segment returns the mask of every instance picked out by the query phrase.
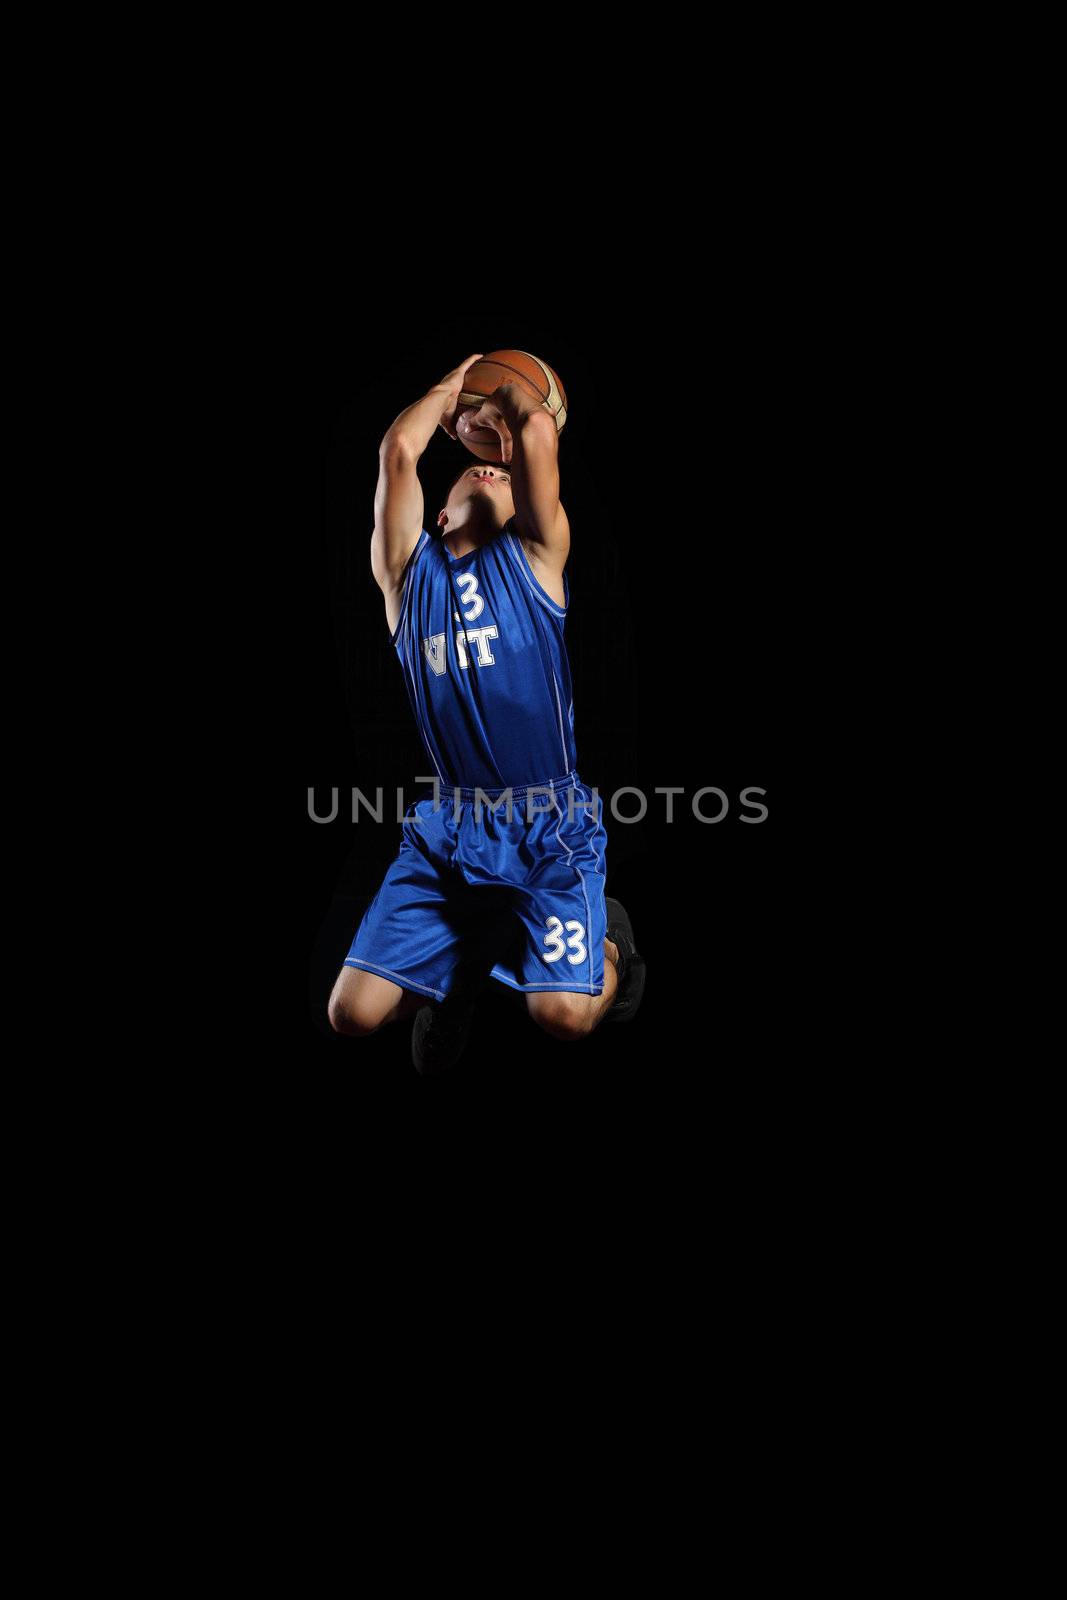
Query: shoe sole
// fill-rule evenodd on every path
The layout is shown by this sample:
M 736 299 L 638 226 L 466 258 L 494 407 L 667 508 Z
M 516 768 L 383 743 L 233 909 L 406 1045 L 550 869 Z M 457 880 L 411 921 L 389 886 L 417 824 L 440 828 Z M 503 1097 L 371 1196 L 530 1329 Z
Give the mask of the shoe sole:
M 629 916 L 619 901 L 606 896 L 605 900 L 606 920 L 609 931 L 612 923 L 623 927 L 632 945 L 634 943 L 632 926 Z M 610 937 L 610 930 L 607 936 Z
M 633 1020 L 639 1008 L 644 991 L 646 975 L 646 965 L 643 960 L 635 959 L 631 967 L 629 977 L 630 991 L 625 1009 L 618 1008 L 614 1005 L 608 1010 L 606 1021 L 622 1025 Z
M 646 975 L 646 963 L 635 951 L 628 977 L 630 991 L 625 1009 L 618 1009 L 613 1004 L 605 1020 L 621 1024 L 631 1021 L 636 1014 L 643 995 Z M 629 916 L 620 902 L 605 895 L 605 905 L 609 927 L 613 924 L 625 931 L 632 946 L 634 942 L 632 925 Z
M 449 1071 L 458 1064 L 466 1048 L 466 1039 L 455 1057 L 445 1065 L 430 1066 L 420 1061 L 415 1051 L 414 1042 L 412 1048 L 412 1059 L 415 1069 L 419 1075 L 426 1076 L 441 1075 Z
M 412 1061 L 416 1071 L 423 1076 L 430 1076 L 441 1075 L 451 1070 L 461 1059 L 469 1041 L 471 1023 L 468 1021 L 460 1046 L 452 1060 L 443 1065 L 431 1066 L 422 1062 L 417 1051 L 415 1029 L 421 1012 L 416 1014 L 411 1036 L 411 1051 Z

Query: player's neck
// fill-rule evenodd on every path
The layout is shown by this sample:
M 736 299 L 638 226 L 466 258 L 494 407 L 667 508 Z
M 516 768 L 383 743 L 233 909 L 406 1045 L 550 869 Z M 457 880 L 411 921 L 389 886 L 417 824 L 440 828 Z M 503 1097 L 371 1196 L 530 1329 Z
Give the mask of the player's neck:
M 473 519 L 455 528 L 446 529 L 443 536 L 443 543 L 450 556 L 457 558 L 466 555 L 488 543 L 500 533 L 501 527 L 494 521 L 484 522 L 480 519 Z

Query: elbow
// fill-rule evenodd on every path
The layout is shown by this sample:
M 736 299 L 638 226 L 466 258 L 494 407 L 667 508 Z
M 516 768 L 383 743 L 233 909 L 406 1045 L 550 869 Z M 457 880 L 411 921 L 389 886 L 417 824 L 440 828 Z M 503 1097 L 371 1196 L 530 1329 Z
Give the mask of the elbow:
M 521 424 L 521 433 L 524 445 L 532 442 L 556 449 L 558 441 L 558 432 L 554 418 L 541 407 L 526 414 Z
M 418 453 L 409 439 L 402 433 L 389 429 L 382 440 L 379 449 L 380 460 L 383 464 L 412 463 L 417 459 Z

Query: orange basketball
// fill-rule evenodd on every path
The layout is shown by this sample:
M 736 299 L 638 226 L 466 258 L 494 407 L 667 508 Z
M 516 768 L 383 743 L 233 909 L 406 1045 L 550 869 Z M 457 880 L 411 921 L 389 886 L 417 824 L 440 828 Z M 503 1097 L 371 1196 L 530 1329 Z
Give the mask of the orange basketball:
M 468 450 L 482 460 L 499 463 L 501 459 L 499 436 L 490 429 L 471 430 L 463 426 L 465 416 L 481 406 L 482 402 L 506 381 L 514 382 L 532 398 L 536 398 L 555 420 L 558 433 L 562 430 L 567 418 L 567 399 L 561 382 L 551 366 L 528 353 L 507 349 L 488 353 L 466 371 L 456 416 L 457 434 Z

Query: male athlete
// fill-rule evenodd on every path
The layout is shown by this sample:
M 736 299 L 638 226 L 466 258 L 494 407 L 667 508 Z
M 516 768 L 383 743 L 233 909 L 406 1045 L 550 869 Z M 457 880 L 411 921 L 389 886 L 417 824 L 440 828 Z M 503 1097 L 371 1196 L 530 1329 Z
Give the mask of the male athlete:
M 382 440 L 370 560 L 419 730 L 437 775 L 436 794 L 408 808 L 400 850 L 358 929 L 333 991 L 328 1012 L 335 1031 L 360 1037 L 417 1012 L 412 1038 L 415 1066 L 423 1073 L 439 1072 L 456 1061 L 467 1039 L 477 975 L 491 962 L 491 976 L 523 995 L 531 1018 L 553 1037 L 570 1041 L 588 1034 L 605 1017 L 629 1021 L 641 1001 L 645 972 L 624 907 L 605 897 L 605 834 L 600 801 L 577 775 L 569 660 L 562 635 L 570 596 L 565 572 L 571 530 L 560 497 L 556 422 L 537 401 L 509 382 L 500 386 L 469 421 L 473 429 L 492 429 L 500 439 L 502 465 L 474 461 L 458 475 L 436 520 L 442 537 L 427 533 L 417 463 L 438 425 L 453 437 L 464 373 L 480 356 L 472 355 L 393 422 Z

